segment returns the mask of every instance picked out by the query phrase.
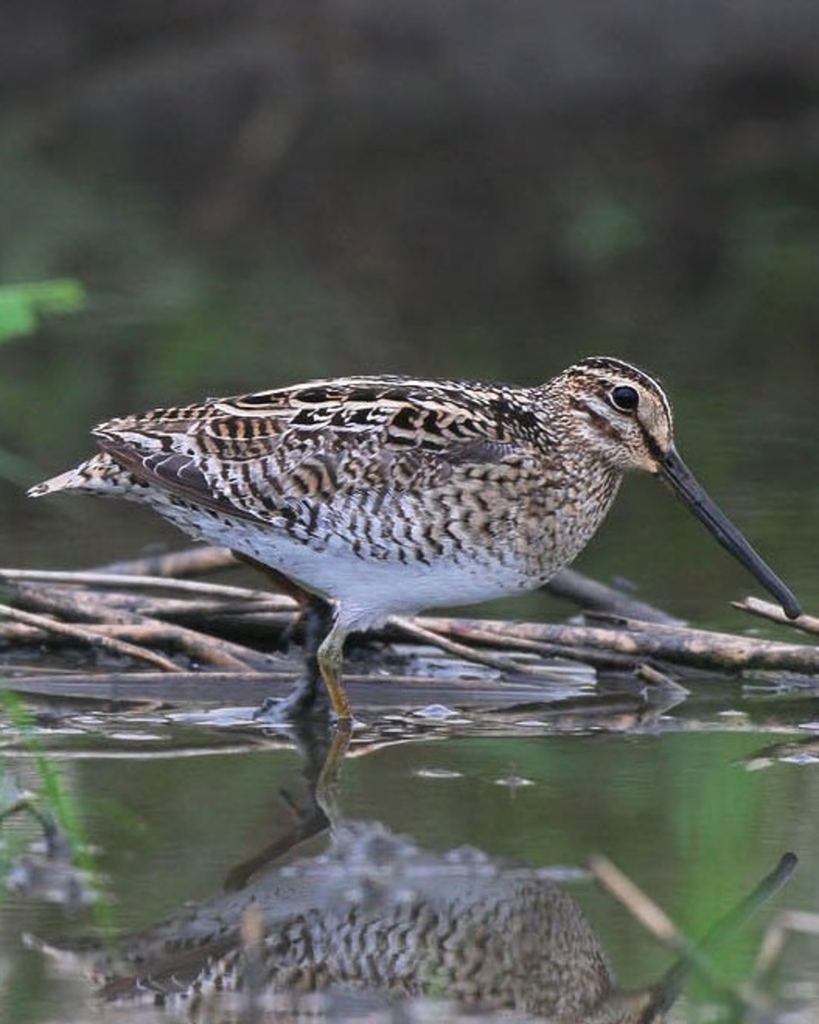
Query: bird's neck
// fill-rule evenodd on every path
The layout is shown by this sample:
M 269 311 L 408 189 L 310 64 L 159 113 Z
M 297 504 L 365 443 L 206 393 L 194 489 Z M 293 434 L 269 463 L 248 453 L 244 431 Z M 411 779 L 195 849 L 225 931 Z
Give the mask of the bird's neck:
M 529 545 L 530 556 L 539 562 L 537 573 L 544 581 L 572 562 L 591 539 L 604 520 L 615 498 L 622 480 L 622 473 L 597 458 L 584 458 L 578 450 L 567 445 L 565 451 L 552 452 L 544 467 L 543 487 L 533 496 L 529 519 L 531 530 Z

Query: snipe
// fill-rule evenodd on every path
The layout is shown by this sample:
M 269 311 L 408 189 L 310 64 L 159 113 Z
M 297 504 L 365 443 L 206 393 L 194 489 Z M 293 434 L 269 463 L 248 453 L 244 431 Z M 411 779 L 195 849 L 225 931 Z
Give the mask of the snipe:
M 79 466 L 30 489 L 31 497 L 71 488 L 146 503 L 191 536 L 225 546 L 263 566 L 324 614 L 316 660 L 337 717 L 348 720 L 352 714 L 341 680 L 343 643 L 350 632 L 373 629 L 392 615 L 413 613 L 427 607 L 472 603 L 537 588 L 575 558 L 603 521 L 626 471 L 639 468 L 660 476 L 717 538 L 781 604 L 790 618 L 801 614 L 797 600 L 698 484 L 674 448 L 671 407 L 659 383 L 639 369 L 613 358 L 585 358 L 541 386 L 525 387 L 381 376 L 332 379 L 111 420 L 93 430 L 101 451 Z M 313 701 L 314 679 L 299 690 L 296 705 Z

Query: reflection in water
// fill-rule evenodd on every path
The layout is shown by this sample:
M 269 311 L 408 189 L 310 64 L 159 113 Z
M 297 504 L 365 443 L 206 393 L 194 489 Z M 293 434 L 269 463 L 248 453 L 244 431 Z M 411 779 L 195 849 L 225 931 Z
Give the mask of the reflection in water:
M 754 771 L 769 767 L 780 762 L 789 762 L 797 764 L 814 764 L 819 762 L 819 737 L 810 735 L 766 746 L 742 758 L 741 762 L 747 770 Z
M 281 1020 L 325 1019 L 359 1021 L 363 1003 L 350 1000 L 350 992 L 370 1000 L 374 992 L 386 1007 L 402 997 L 443 997 L 462 1009 L 513 1011 L 553 1021 L 646 1023 L 660 1020 L 678 994 L 686 972 L 685 963 L 674 967 L 656 985 L 630 993 L 619 990 L 607 954 L 578 904 L 541 871 L 503 864 L 468 846 L 442 854 L 426 851 L 378 824 L 339 824 L 334 809 L 334 790 L 349 735 L 337 730 L 328 749 L 325 731 L 300 736 L 312 784 L 310 801 L 288 839 L 229 872 L 224 893 L 171 917 L 145 933 L 123 939 L 116 951 L 97 949 L 80 955 L 102 999 L 113 1003 L 145 1001 L 174 1008 L 184 1006 L 187 1019 L 201 1021 L 264 1020 L 275 1010 Z M 713 941 L 723 939 L 793 868 L 789 861 L 714 929 Z M 284 865 L 281 857 L 332 822 L 332 839 L 325 853 Z
M 515 1009 L 560 1019 L 597 1019 L 596 1011 L 611 999 L 615 984 L 608 959 L 580 908 L 571 897 L 533 871 L 513 871 L 496 864 L 479 851 L 466 848 L 443 855 L 431 854 L 373 824 L 341 828 L 328 852 L 287 869 L 269 873 L 238 894 L 219 898 L 164 923 L 155 931 L 125 943 L 115 962 L 104 956 L 92 966 L 102 996 L 113 1000 L 142 994 L 195 997 L 197 1006 L 234 989 L 266 1005 L 283 1007 L 281 995 L 289 992 L 293 1007 L 299 1006 L 298 995 L 337 986 L 373 990 L 393 996 L 437 994 L 467 1006 Z

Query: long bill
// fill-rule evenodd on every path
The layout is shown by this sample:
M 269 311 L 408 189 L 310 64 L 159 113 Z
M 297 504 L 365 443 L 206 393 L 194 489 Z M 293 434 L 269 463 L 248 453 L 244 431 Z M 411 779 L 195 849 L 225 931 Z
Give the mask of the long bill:
M 802 612 L 800 604 L 790 590 L 759 555 L 740 531 L 729 520 L 708 495 L 686 466 L 673 447 L 665 455 L 660 463 L 659 476 L 670 485 L 681 500 L 708 529 L 720 544 L 734 556 L 780 604 L 788 618 L 797 618 Z

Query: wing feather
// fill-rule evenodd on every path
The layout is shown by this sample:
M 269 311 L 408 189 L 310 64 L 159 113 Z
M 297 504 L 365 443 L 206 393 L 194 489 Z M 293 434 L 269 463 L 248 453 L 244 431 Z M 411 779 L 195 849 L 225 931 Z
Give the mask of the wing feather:
M 428 489 L 505 464 L 518 464 L 533 457 L 525 413 L 517 425 L 499 391 L 488 388 L 464 401 L 464 384 L 414 387 L 398 378 L 352 378 L 291 388 L 147 413 L 103 423 L 94 432 L 101 448 L 139 479 L 206 508 L 259 522 L 291 521 L 297 506 L 312 520 L 317 511 L 332 517 L 334 503 L 370 489 L 383 496 Z

